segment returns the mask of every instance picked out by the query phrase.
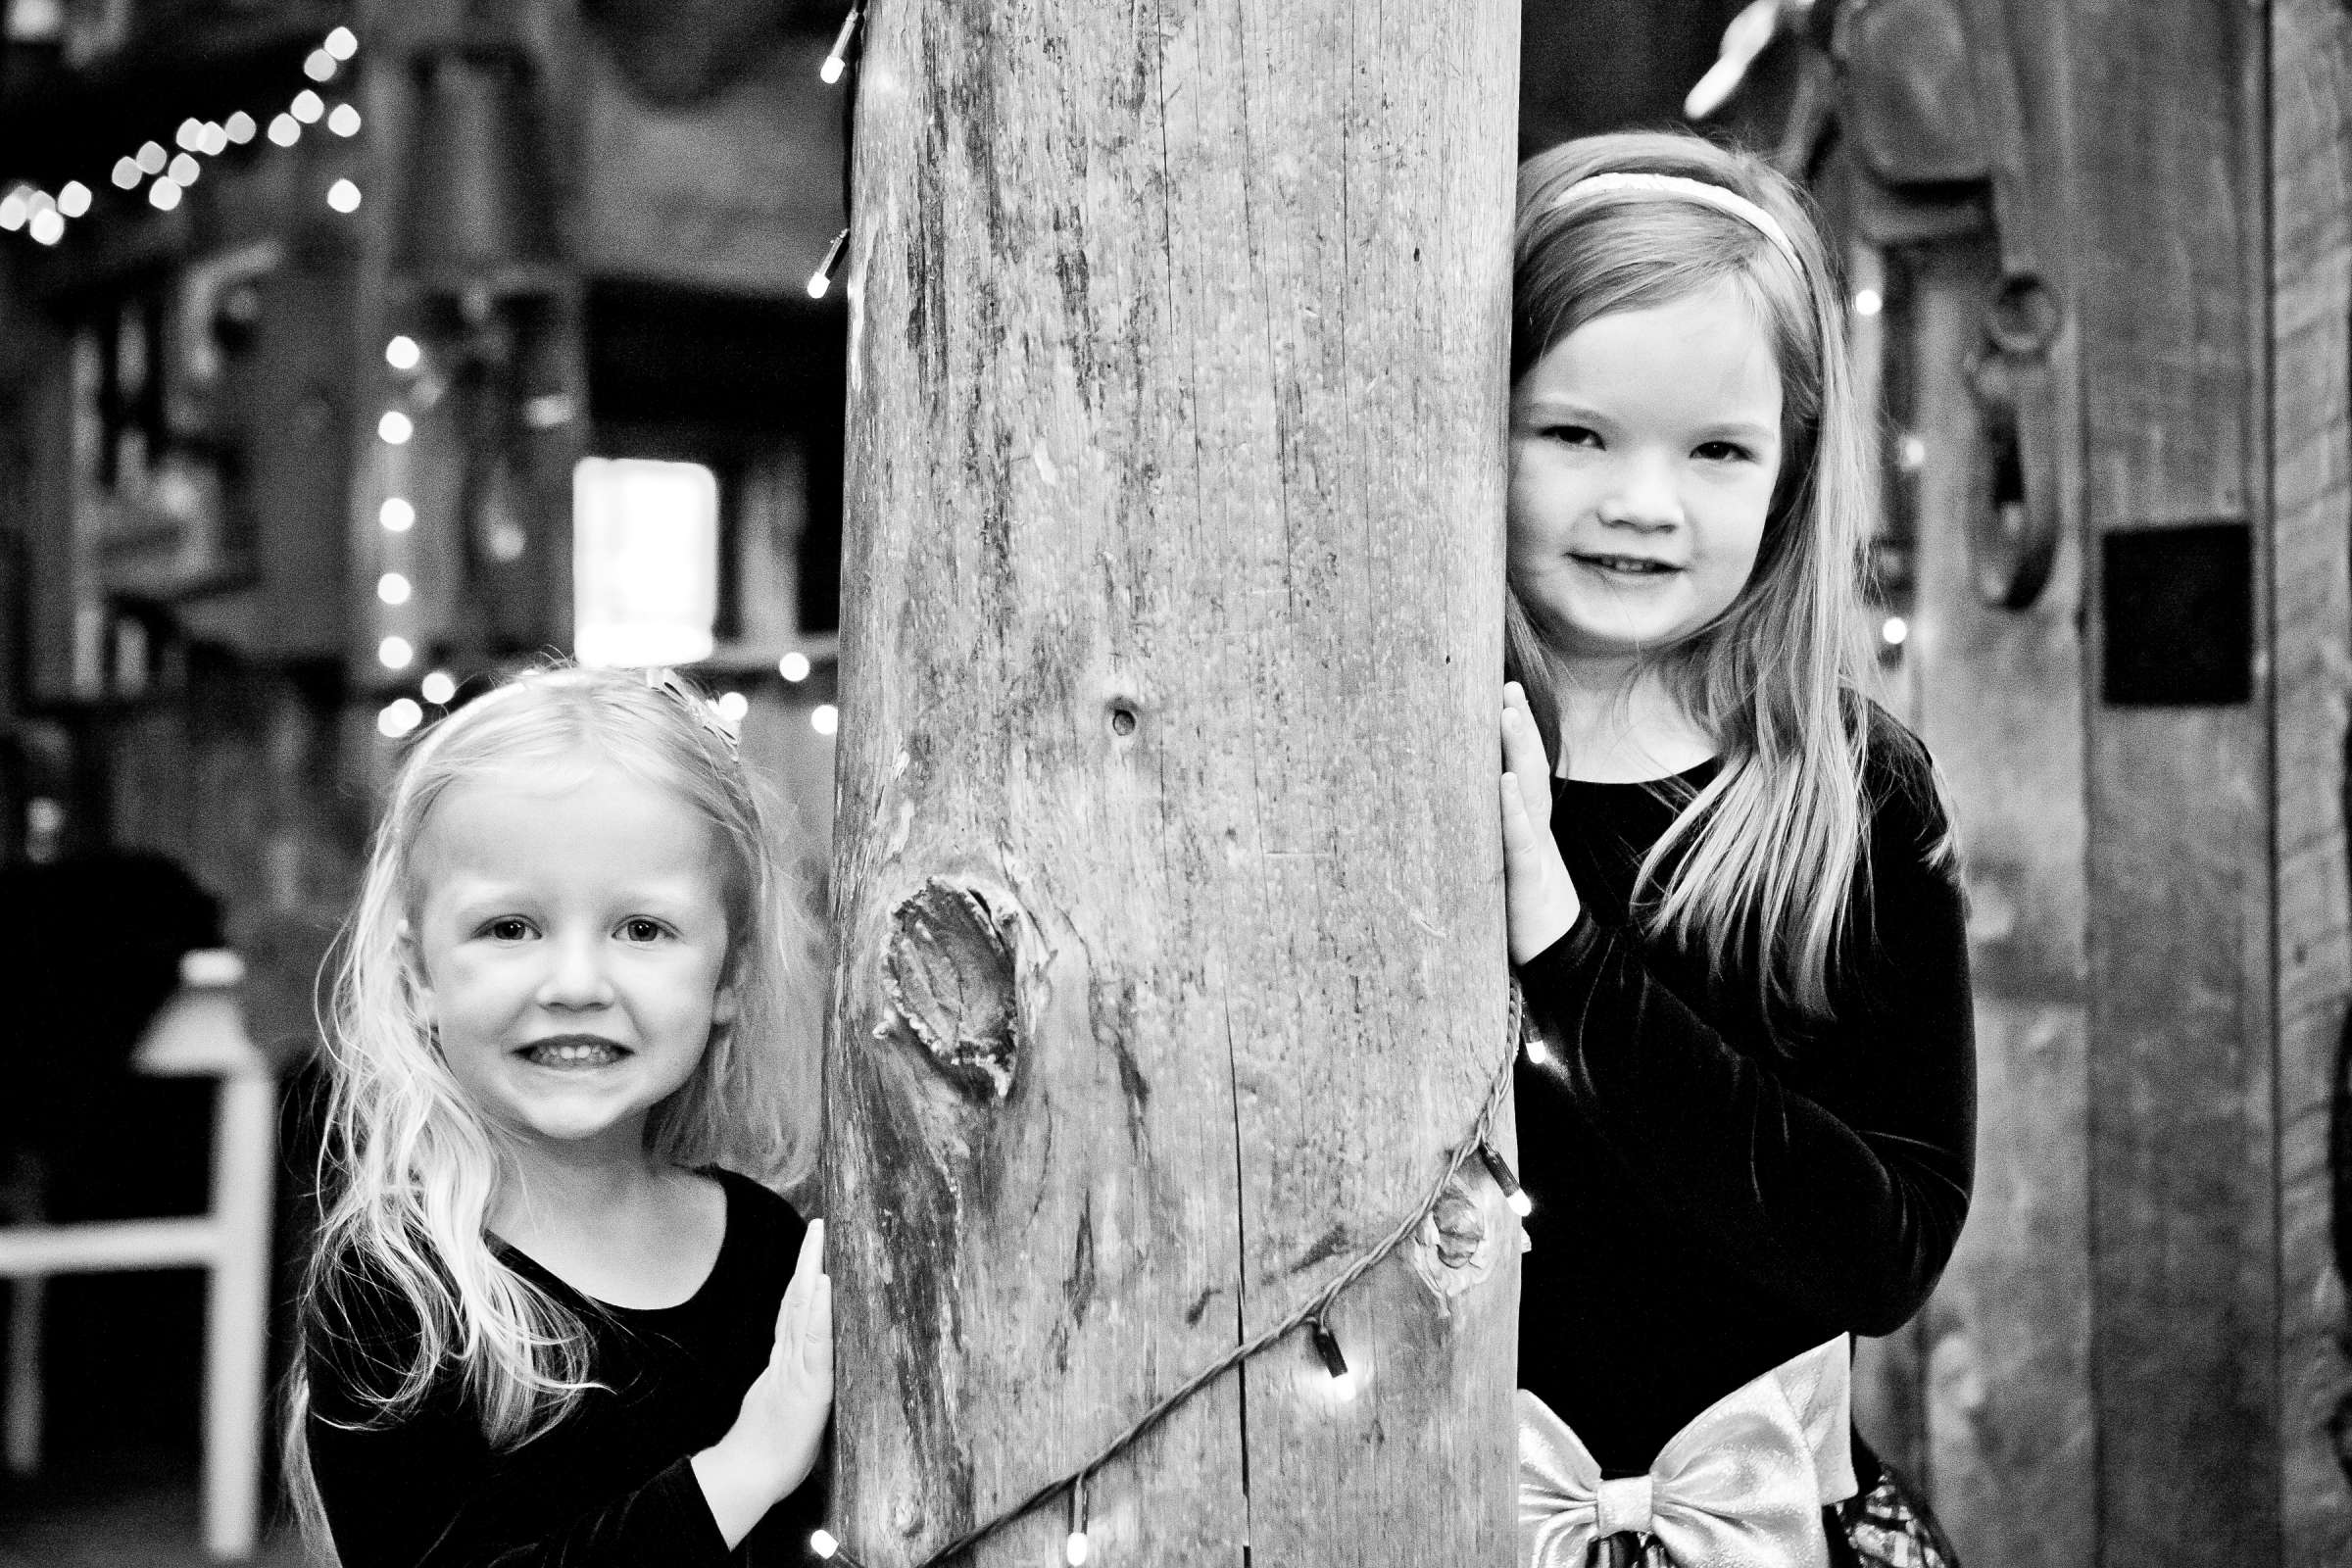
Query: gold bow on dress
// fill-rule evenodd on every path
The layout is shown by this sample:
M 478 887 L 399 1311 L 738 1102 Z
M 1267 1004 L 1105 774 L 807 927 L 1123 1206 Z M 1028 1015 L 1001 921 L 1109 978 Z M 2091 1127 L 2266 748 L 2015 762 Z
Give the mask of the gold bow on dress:
M 1675 1568 L 1826 1568 L 1828 1559 L 1823 1508 L 1856 1493 L 1849 1439 L 1849 1341 L 1841 1335 L 1758 1377 L 1710 1405 L 1670 1440 L 1644 1476 L 1608 1481 L 1577 1434 L 1535 1396 L 1519 1390 L 1521 1536 L 1526 1568 L 1585 1568 L 1592 1543 L 1626 1530 L 1656 1536 Z

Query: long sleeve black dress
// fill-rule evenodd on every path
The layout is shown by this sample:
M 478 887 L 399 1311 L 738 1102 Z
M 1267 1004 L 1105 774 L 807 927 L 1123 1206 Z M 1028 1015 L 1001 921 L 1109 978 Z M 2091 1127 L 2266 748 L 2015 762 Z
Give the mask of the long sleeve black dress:
M 1549 1060 L 1519 1059 L 1515 1085 L 1523 1181 L 1535 1202 L 1523 1274 L 1519 1381 L 1574 1428 L 1608 1475 L 1642 1473 L 1681 1426 L 1724 1395 L 1838 1333 L 1887 1334 L 1922 1306 L 1958 1239 L 1974 1177 L 1974 1044 L 1962 902 L 1955 869 L 1931 863 L 1946 830 L 1922 749 L 1905 730 L 1874 708 L 1868 865 L 1857 880 L 1846 963 L 1833 974 L 1834 1020 L 1797 1034 L 1761 1018 L 1749 956 L 1714 976 L 1706 955 L 1641 934 L 1627 914 L 1637 865 L 1716 763 L 1653 784 L 1556 783 L 1551 825 L 1585 908 L 1574 930 L 1520 969 L 1531 1025 L 1542 1033 Z
M 500 1246 L 498 1257 L 577 1314 L 593 1335 L 592 1372 L 608 1389 L 589 1392 L 551 1431 L 507 1452 L 492 1452 L 452 1375 L 400 1424 L 383 1430 L 347 1430 L 371 1416 L 361 1391 L 386 1388 L 410 1362 L 416 1322 L 390 1293 L 363 1293 L 348 1333 L 312 1336 L 306 1351 L 313 1399 L 306 1438 L 343 1568 L 627 1568 L 801 1562 L 823 1506 L 821 1467 L 729 1553 L 687 1461 L 732 1427 L 746 1390 L 768 1361 L 780 1301 L 793 1270 L 805 1226 L 785 1201 L 744 1177 L 719 1171 L 726 1195 L 726 1232 L 712 1271 L 689 1301 L 663 1309 L 626 1309 L 591 1302 L 519 1251 Z

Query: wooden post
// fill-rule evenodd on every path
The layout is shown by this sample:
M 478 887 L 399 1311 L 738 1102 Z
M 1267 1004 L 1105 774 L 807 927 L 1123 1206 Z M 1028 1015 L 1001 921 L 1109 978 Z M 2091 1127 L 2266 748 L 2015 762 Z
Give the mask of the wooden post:
M 1414 1208 L 1469 1126 L 1507 1050 L 1494 793 L 1508 270 L 1518 6 L 1498 0 L 1397 9 L 1339 0 L 1219 0 L 1174 9 L 1026 0 L 948 6 L 886 1 L 870 14 L 858 110 L 836 908 L 840 954 L 828 1090 L 840 1381 L 834 1533 L 875 1568 L 910 1564 L 1084 1459 L 1193 1372 L 1290 1312 Z M 1414 1245 L 1347 1293 L 1332 1320 L 1360 1389 L 1344 1402 L 1301 1335 L 1209 1386 L 1088 1485 L 1097 1564 L 1504 1564 L 1516 1554 L 1512 1415 L 1518 1231 L 1483 1174 L 1444 1210 L 1444 1246 Z M 975 1564 L 1055 1561 L 1068 1516 L 1057 1500 L 967 1554 Z

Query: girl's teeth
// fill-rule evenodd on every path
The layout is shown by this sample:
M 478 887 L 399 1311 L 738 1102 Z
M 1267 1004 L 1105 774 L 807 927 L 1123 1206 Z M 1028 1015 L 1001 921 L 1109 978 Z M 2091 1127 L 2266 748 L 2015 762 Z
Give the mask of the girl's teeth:
M 544 1059 L 566 1064 L 580 1064 L 617 1059 L 619 1053 L 612 1047 L 569 1044 L 561 1046 L 537 1048 L 534 1054 Z

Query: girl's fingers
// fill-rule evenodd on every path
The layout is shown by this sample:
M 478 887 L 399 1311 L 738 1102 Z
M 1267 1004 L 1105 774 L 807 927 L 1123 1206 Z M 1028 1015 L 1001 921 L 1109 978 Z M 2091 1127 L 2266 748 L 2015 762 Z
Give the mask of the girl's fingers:
M 1523 801 L 1531 817 L 1548 821 L 1550 768 L 1540 731 L 1515 685 L 1509 688 L 1501 725 L 1505 768 L 1520 780 Z
M 825 1222 L 820 1218 L 808 1223 L 799 1250 L 794 1273 L 780 1302 L 775 1331 L 775 1340 L 778 1347 L 789 1344 L 811 1296 L 820 1282 L 830 1285 L 823 1271 L 822 1259 Z

